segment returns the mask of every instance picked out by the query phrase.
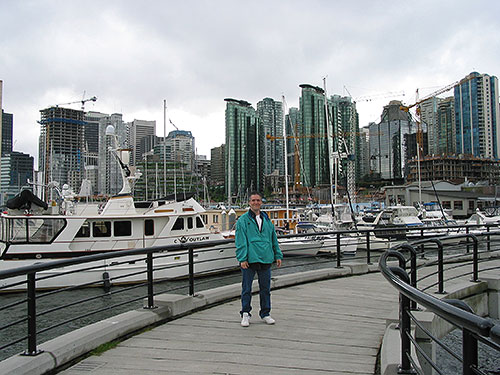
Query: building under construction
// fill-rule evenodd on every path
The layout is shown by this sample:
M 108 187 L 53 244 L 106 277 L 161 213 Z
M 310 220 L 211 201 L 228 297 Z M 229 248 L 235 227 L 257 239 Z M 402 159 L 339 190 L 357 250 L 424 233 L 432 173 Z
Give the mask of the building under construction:
M 59 107 L 55 106 L 41 110 L 41 118 L 40 122 L 41 126 L 39 146 L 39 169 L 43 174 L 43 183 L 47 184 L 52 181 L 57 181 L 60 185 L 67 184 L 75 191 L 79 189 L 83 175 L 84 128 L 85 123 L 83 111 Z
M 492 185 L 500 183 L 500 161 L 492 159 L 475 157 L 470 155 L 441 155 L 437 156 L 426 156 L 420 160 L 420 172 L 422 181 L 439 180 L 443 180 L 457 182 L 463 182 L 467 180 L 472 182 L 487 181 Z M 409 173 L 407 177 L 407 182 L 419 181 L 417 157 L 409 161 Z

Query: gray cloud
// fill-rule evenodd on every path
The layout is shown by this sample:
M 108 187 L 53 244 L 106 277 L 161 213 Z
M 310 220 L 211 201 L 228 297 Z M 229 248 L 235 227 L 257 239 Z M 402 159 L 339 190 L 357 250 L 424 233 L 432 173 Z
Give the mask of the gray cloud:
M 495 2 L 481 0 L 474 3 L 463 1 L 376 1 L 336 2 L 323 0 L 303 1 L 105 1 L 2 1 L 3 22 L 0 26 L 0 77 L 4 82 L 4 109 L 15 114 L 16 149 L 36 155 L 39 109 L 49 105 L 81 99 L 83 91 L 100 99 L 88 109 L 105 112 L 123 112 L 126 121 L 141 116 L 157 120 L 158 134 L 162 134 L 162 100 L 168 99 L 169 116 L 195 135 L 200 152 L 207 154 L 210 148 L 222 144 L 224 134 L 224 97 L 245 98 L 254 104 L 265 96 L 279 99 L 284 92 L 289 106 L 298 106 L 299 83 L 322 84 L 321 78 L 328 74 L 328 92 L 342 94 L 344 84 L 355 97 L 380 92 L 405 90 L 405 101 L 411 102 L 416 87 L 442 86 L 461 78 L 474 69 L 482 73 L 499 74 L 499 5 Z M 362 125 L 377 118 L 389 98 L 378 102 L 358 104 Z

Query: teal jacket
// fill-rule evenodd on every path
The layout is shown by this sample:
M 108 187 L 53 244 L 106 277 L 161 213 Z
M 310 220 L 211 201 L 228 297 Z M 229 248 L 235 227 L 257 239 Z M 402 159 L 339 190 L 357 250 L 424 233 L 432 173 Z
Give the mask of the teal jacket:
M 267 214 L 261 211 L 260 215 L 263 221 L 261 231 L 259 231 L 254 212 L 250 210 L 239 218 L 236 224 L 235 242 L 236 248 L 236 257 L 239 262 L 259 263 L 272 264 L 275 260 L 283 258 L 277 238 L 274 226 Z

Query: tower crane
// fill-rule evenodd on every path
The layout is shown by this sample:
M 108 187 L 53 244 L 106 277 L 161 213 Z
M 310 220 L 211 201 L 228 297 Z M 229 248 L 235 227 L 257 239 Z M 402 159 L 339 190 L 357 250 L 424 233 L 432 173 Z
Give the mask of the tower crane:
M 365 95 L 354 98 L 345 85 L 344 84 L 344 89 L 349 95 L 353 100 L 355 102 L 367 102 L 385 98 L 392 97 L 405 96 L 405 95 L 404 91 L 393 91 L 378 93 L 367 95 Z
M 97 97 L 95 96 L 89 98 L 71 102 L 56 104 L 55 107 L 57 107 L 65 105 L 70 105 L 74 104 L 81 103 L 81 107 L 82 111 L 84 111 L 85 103 L 89 101 L 95 102 L 97 101 Z
M 421 125 L 421 110 L 420 105 L 430 99 L 446 92 L 450 90 L 457 85 L 468 81 L 474 77 L 470 75 L 465 78 L 447 85 L 427 95 L 420 99 L 419 96 L 419 91 L 417 87 L 416 94 L 416 99 L 415 103 L 405 106 L 404 105 L 400 106 L 400 109 L 408 113 L 410 109 L 416 107 L 415 114 L 416 114 L 415 118 L 417 126 L 416 140 L 417 144 L 417 165 L 419 185 L 419 199 L 421 202 L 421 187 L 420 166 L 421 158 L 423 158 L 423 131 Z

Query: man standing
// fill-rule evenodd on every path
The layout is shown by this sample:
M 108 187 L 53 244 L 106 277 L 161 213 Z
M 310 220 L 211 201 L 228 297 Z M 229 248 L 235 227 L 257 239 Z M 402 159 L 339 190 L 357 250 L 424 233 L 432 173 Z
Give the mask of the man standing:
M 252 192 L 249 200 L 250 210 L 239 218 L 236 225 L 236 232 L 235 239 L 237 260 L 239 261 L 242 272 L 242 291 L 241 295 L 242 309 L 240 312 L 242 318 L 241 325 L 244 327 L 248 327 L 250 323 L 251 312 L 252 285 L 255 274 L 257 272 L 259 286 L 260 308 L 259 315 L 266 324 L 274 324 L 275 320 L 270 316 L 271 304 L 271 297 L 270 293 L 271 281 L 271 265 L 275 260 L 278 268 L 280 267 L 283 256 L 279 246 L 274 226 L 267 214 L 260 210 L 262 203 L 262 197 L 260 193 Z

